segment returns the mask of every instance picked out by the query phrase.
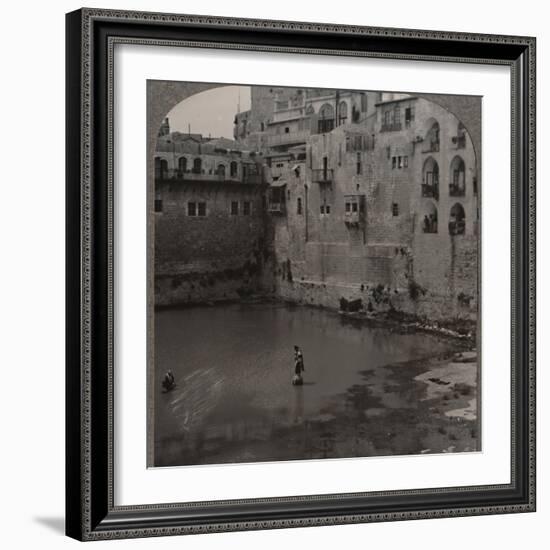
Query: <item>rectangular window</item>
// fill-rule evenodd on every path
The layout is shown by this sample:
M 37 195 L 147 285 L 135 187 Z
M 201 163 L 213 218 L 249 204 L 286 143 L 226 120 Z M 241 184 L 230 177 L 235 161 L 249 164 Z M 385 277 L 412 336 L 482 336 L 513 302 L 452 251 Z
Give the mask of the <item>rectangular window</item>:
M 404 156 L 403 159 L 403 165 L 406 169 L 408 166 L 408 156 Z
M 345 212 L 348 213 L 351 211 L 351 204 L 350 202 L 346 202 L 345 205 Z
M 239 211 L 239 205 L 238 201 L 232 201 L 231 204 L 231 209 L 230 211 L 231 215 L 235 216 L 238 215 Z
M 250 215 L 251 213 L 251 202 L 249 201 L 244 201 L 243 204 L 243 215 Z
M 392 203 L 392 214 L 394 217 L 399 215 L 399 208 L 398 203 Z
M 325 214 L 325 206 L 323 203 L 320 207 L 320 214 Z
M 198 202 L 198 216 L 204 217 L 205 215 L 206 217 L 206 202 Z
M 326 214 L 330 214 L 330 205 L 326 204 L 328 205 L 325 205 L 325 212 Z
M 303 199 L 299 198 L 297 200 L 297 213 L 298 215 L 302 215 L 302 200 Z
M 394 125 L 399 126 L 401 123 L 401 111 L 399 107 L 396 107 L 394 110 Z
M 401 169 L 402 167 L 402 157 L 400 156 L 398 156 L 398 168 Z
M 158 213 L 163 211 L 163 208 L 162 199 L 157 198 L 154 202 L 154 211 Z
M 356 213 L 358 210 L 358 204 L 357 202 L 353 202 L 352 205 L 352 212 Z
M 196 208 L 196 203 L 194 202 L 188 202 L 188 216 L 195 216 L 197 215 Z
M 397 160 L 395 156 L 393 156 L 392 159 L 392 169 L 395 169 L 397 164 Z

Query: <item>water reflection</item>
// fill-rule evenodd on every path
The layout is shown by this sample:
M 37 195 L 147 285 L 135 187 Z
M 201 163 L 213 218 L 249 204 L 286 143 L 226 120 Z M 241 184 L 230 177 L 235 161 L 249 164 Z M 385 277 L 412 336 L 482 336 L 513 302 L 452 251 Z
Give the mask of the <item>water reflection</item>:
M 421 334 L 398 334 L 382 328 L 369 328 L 343 319 L 337 314 L 314 308 L 292 308 L 274 305 L 224 305 L 156 312 L 155 352 L 156 368 L 155 428 L 155 464 L 164 465 L 235 462 L 336 456 L 339 452 L 349 457 L 366 448 L 359 424 L 388 408 L 411 408 L 417 399 L 413 388 L 403 389 L 392 382 L 392 370 L 387 365 L 440 354 L 449 346 L 432 336 Z M 338 438 L 337 425 L 343 415 L 357 426 L 356 441 L 350 441 L 345 450 L 334 448 Z M 303 386 L 291 386 L 294 344 L 298 344 L 304 353 L 305 370 Z M 172 370 L 179 386 L 168 394 L 161 394 L 160 380 L 168 369 Z

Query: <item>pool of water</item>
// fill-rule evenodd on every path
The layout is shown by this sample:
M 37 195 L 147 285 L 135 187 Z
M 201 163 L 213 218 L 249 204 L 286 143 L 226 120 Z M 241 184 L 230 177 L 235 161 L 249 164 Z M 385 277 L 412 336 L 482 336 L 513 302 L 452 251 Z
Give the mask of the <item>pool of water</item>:
M 386 366 L 435 356 L 449 350 L 449 343 L 428 334 L 402 334 L 386 328 L 370 328 L 342 318 L 339 314 L 321 309 L 268 304 L 238 305 L 159 310 L 155 315 L 155 382 L 154 465 L 168 465 L 256 461 L 295 458 L 299 444 L 290 440 L 303 437 L 303 432 L 295 429 L 330 420 L 349 397 L 349 389 L 363 383 L 368 374 L 378 387 L 377 407 L 410 407 L 406 391 L 391 392 Z M 305 363 L 304 386 L 292 386 L 294 344 L 302 349 Z M 162 394 L 160 382 L 168 368 L 173 371 L 177 384 L 176 390 Z M 288 445 L 287 455 L 280 445 Z

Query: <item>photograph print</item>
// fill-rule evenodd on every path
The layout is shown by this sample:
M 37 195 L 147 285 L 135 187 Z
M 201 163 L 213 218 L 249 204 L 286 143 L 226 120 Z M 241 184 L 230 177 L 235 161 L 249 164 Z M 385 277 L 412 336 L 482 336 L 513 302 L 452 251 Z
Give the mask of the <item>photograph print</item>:
M 405 92 L 264 86 L 148 80 L 147 84 L 148 356 L 148 466 L 154 467 L 474 452 L 481 452 L 480 275 L 481 97 Z

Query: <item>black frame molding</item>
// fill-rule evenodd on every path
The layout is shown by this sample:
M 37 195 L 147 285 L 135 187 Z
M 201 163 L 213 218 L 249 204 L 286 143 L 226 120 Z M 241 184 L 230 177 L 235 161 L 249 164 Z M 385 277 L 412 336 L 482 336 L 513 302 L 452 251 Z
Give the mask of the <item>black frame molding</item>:
M 237 530 L 275 528 L 535 511 L 535 75 L 535 38 L 506 36 L 183 15 L 117 11 L 85 8 L 66 15 L 66 230 L 66 534 L 80 540 L 93 540 Z M 112 349 L 113 343 L 112 280 L 113 258 L 112 211 L 113 44 L 130 43 L 276 51 L 508 65 L 511 69 L 512 103 L 512 391 L 511 402 L 512 444 L 511 484 L 501 485 L 274 498 L 197 503 L 174 503 L 116 507 L 113 498 Z

